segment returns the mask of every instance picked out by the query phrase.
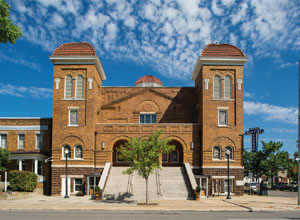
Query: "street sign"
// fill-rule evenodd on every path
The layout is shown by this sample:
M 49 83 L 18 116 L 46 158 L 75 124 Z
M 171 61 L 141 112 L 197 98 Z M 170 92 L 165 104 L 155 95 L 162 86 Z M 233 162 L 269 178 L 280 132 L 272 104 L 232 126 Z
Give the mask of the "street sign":
M 252 152 L 256 152 L 257 151 L 258 143 L 258 135 L 264 133 L 264 129 L 261 129 L 258 127 L 254 128 L 250 128 L 247 132 L 246 130 L 245 135 L 251 135 L 251 142 L 252 148 Z

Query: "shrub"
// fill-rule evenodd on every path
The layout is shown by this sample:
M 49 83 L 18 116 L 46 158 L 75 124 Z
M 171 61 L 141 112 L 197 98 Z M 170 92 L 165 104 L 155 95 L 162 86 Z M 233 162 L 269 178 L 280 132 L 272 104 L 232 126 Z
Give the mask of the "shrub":
M 36 174 L 32 172 L 28 171 L 20 171 L 14 170 L 9 172 L 10 189 L 14 191 L 19 191 L 32 192 L 35 188 L 37 184 L 37 178 L 38 178 Z
M 101 191 L 100 187 L 99 186 L 95 186 L 95 193 L 100 193 Z
M 195 189 L 196 194 L 197 193 L 200 193 L 201 189 L 201 188 L 198 184 Z

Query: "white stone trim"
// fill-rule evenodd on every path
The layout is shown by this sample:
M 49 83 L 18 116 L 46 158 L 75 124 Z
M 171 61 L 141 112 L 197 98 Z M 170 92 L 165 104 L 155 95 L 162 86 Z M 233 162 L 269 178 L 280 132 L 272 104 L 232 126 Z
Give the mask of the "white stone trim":
M 92 90 L 93 78 L 88 78 L 88 89 L 91 90 Z
M 52 62 L 54 64 L 72 64 L 76 65 L 81 64 L 92 64 L 96 66 L 97 70 L 98 73 L 101 79 L 102 80 L 106 80 L 106 76 L 99 58 L 98 56 L 50 56 L 50 58 L 49 58 Z
M 94 168 L 95 166 L 93 165 L 69 165 L 68 163 L 68 167 L 77 168 Z M 64 165 L 51 165 L 51 167 L 59 168 L 63 168 L 66 166 Z M 104 166 L 96 166 L 97 169 L 98 168 L 104 168 Z
M 213 169 L 226 169 L 229 167 L 225 166 L 202 166 L 202 168 Z M 230 166 L 230 169 L 244 169 L 244 167 L 242 166 Z
M 60 78 L 55 78 L 55 89 L 58 90 L 59 88 Z
M 209 80 L 210 79 L 206 78 L 204 80 L 205 86 L 205 90 L 208 90 Z
M 237 79 L 238 89 L 239 90 L 241 90 L 242 81 L 244 80 L 241 79 Z
M 195 81 L 199 73 L 202 66 L 205 65 L 213 65 L 240 66 L 244 65 L 247 61 L 247 58 L 245 57 L 238 57 L 240 58 L 234 57 L 215 57 L 200 56 L 198 59 L 193 71 L 191 78 L 191 79 Z
M 48 126 L 46 125 L 41 125 L 35 126 L 37 125 L 34 125 L 30 126 L 0 126 L 0 130 L 18 130 L 23 131 L 30 130 L 37 131 L 44 130 L 48 130 Z
M 84 178 L 84 175 L 68 175 L 68 178 Z M 64 178 L 67 176 L 65 175 L 60 175 L 60 178 Z M 68 167 L 69 167 L 69 166 L 68 165 Z
M 228 179 L 228 176 L 213 176 L 210 178 L 215 179 Z M 230 179 L 235 179 L 235 176 L 230 176 Z
M 42 154 L 17 154 L 11 153 L 9 159 L 12 160 L 38 160 L 42 161 L 46 159 L 48 157 Z

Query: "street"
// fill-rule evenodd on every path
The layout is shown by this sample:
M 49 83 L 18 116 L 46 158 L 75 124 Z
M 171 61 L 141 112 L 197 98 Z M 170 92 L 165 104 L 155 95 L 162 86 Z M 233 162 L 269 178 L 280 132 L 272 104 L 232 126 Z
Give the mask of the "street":
M 268 192 L 269 196 L 273 196 L 286 197 L 296 197 L 298 196 L 298 192 L 283 191 L 277 190 L 268 190 Z
M 162 219 L 166 220 L 201 219 L 265 219 L 300 219 L 299 212 L 233 212 L 180 212 L 144 211 L 80 211 L 0 211 L 0 219 L 11 220 L 22 220 L 43 219 L 47 220 L 60 219 L 68 220 L 97 219 L 124 220 L 124 219 L 137 220 L 143 219 L 144 220 L 155 220 Z

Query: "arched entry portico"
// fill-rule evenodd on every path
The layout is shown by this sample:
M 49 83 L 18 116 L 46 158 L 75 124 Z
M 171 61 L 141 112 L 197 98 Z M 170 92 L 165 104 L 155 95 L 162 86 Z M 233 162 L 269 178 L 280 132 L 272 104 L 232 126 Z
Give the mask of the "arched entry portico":
M 182 145 L 179 141 L 175 140 L 171 140 L 169 143 L 169 145 L 174 145 L 175 147 L 175 149 L 171 152 L 167 154 L 163 154 L 162 157 L 162 166 L 182 166 L 183 162 L 183 149 Z
M 125 162 L 123 161 L 125 160 L 120 159 L 118 150 L 127 143 L 127 140 L 121 139 L 122 140 L 118 140 L 113 146 L 113 157 L 112 155 L 113 161 L 113 166 L 128 166 L 129 164 Z

